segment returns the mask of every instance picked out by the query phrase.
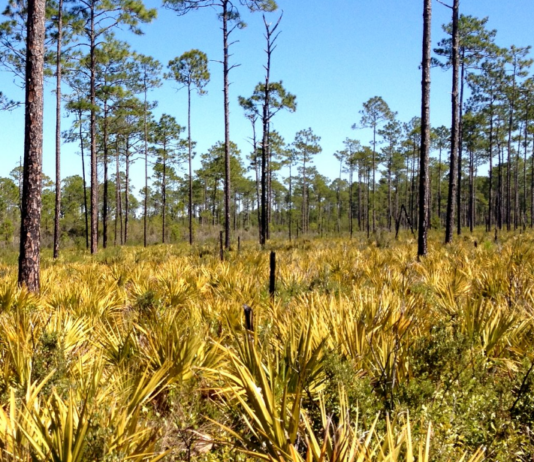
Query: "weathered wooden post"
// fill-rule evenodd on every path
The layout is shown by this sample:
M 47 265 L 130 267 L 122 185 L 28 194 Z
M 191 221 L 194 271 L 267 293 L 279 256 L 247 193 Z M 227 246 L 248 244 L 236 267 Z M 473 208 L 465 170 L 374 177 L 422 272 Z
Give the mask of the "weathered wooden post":
M 247 330 L 252 332 L 254 331 L 253 314 L 253 309 L 245 303 L 243 306 L 245 318 L 245 326 Z
M 275 291 L 276 289 L 275 285 L 276 281 L 275 279 L 276 269 L 276 255 L 274 251 L 271 251 L 270 256 L 270 274 L 269 287 L 269 291 L 271 298 L 274 298 Z

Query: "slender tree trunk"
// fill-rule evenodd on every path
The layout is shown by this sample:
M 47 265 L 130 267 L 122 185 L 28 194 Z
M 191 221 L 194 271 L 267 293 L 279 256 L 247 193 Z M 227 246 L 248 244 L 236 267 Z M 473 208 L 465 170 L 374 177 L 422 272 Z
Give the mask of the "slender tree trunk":
M 145 168 L 145 194 L 144 199 L 143 222 L 143 241 L 144 247 L 147 247 L 147 223 L 148 201 L 148 130 L 147 115 L 148 111 L 147 100 L 147 84 L 145 78 L 144 97 L 144 119 L 143 123 L 144 127 L 144 146 Z
M 25 95 L 25 133 L 24 152 L 23 187 L 22 195 L 20 248 L 18 274 L 18 285 L 27 287 L 30 292 L 40 292 L 40 233 L 41 209 L 43 122 L 43 84 L 44 62 L 45 16 L 45 0 L 29 0 L 27 6 L 26 69 L 25 80 L 26 84 Z
M 288 229 L 289 233 L 289 240 L 291 243 L 292 237 L 292 164 L 290 161 L 289 168 L 289 225 Z
M 129 204 L 130 206 L 129 199 L 130 165 L 130 158 L 131 156 L 129 150 L 129 139 L 127 135 L 126 139 L 125 154 L 125 207 L 124 230 L 124 244 L 126 244 L 128 240 L 129 234 Z
M 519 195 L 519 161 L 520 157 L 521 137 L 521 127 L 519 127 L 519 138 L 517 146 L 517 150 L 515 158 L 514 177 L 514 205 L 513 209 L 514 213 L 514 231 L 518 228 L 520 220 Z
M 165 231 L 166 209 L 166 157 L 166 147 L 164 144 L 163 152 L 164 150 L 162 181 L 162 243 L 165 244 Z
M 458 163 L 457 196 L 456 195 L 457 203 L 457 234 L 461 236 L 462 226 L 461 214 L 462 200 L 461 194 L 462 184 L 462 165 L 463 143 L 463 101 L 464 93 L 465 71 L 465 52 L 462 47 L 461 67 L 460 84 L 460 99 L 458 111 L 459 111 L 458 134 L 459 139 L 458 144 Z
M 533 138 L 532 142 L 533 146 L 533 151 L 531 155 L 531 177 L 530 194 L 531 204 L 530 202 L 531 207 L 530 214 L 531 212 L 530 221 L 530 227 L 534 229 L 534 132 L 533 134 Z
M 527 160 L 528 138 L 528 119 L 525 120 L 524 141 L 524 149 L 523 172 L 523 195 L 522 199 L 521 210 L 523 225 L 526 226 L 527 212 Z
M 497 220 L 499 229 L 502 229 L 504 220 L 503 221 L 504 215 L 503 211 L 504 197 L 504 193 L 503 168 L 502 164 L 503 164 L 504 155 L 502 147 L 499 142 L 498 147 L 498 158 L 499 162 L 498 173 L 498 204 L 496 204 L 496 207 L 498 215 Z
M 339 179 L 337 187 L 336 195 L 337 205 L 337 229 L 338 235 L 341 231 L 340 227 L 341 221 L 341 207 L 340 190 L 341 186 L 342 164 L 342 159 L 340 159 Z
M 225 141 L 225 170 L 224 193 L 224 216 L 225 238 L 225 248 L 230 249 L 230 210 L 231 188 L 230 155 L 230 122 L 229 117 L 230 113 L 229 106 L 229 83 L 228 79 L 229 75 L 229 44 L 228 40 L 230 32 L 228 28 L 228 20 L 231 12 L 227 9 L 231 6 L 229 0 L 223 0 L 223 11 L 222 15 L 223 25 L 223 47 L 224 51 L 223 66 L 223 76 L 224 84 L 223 89 L 224 97 Z
M 362 180 L 363 182 L 362 173 L 362 168 L 361 164 L 358 168 L 358 231 L 362 231 L 363 211 L 362 190 Z
M 83 183 L 84 203 L 85 230 L 86 249 L 89 249 L 89 228 L 88 213 L 87 194 L 87 190 L 86 173 L 85 164 L 84 145 L 82 129 L 82 111 L 80 110 L 78 111 L 79 121 L 79 129 L 80 147 L 82 163 L 82 179 Z
M 489 179 L 488 206 L 488 227 L 487 231 L 491 231 L 493 221 L 492 218 L 492 212 L 493 196 L 492 198 L 493 190 L 493 102 L 490 107 L 490 113 L 489 136 L 489 173 L 488 171 Z
M 468 208 L 469 224 L 471 234 L 475 225 L 474 221 L 475 217 L 475 202 L 474 179 L 474 153 L 471 148 L 469 151 L 469 204 Z
M 61 159 L 61 90 L 62 68 L 61 64 L 62 54 L 62 33 L 63 11 L 63 0 L 59 0 L 58 7 L 57 49 L 56 52 L 56 141 L 56 180 L 55 203 L 54 235 L 53 256 L 54 259 L 58 258 L 59 254 L 60 228 L 61 198 L 61 167 L 60 163 Z
M 349 168 L 349 227 L 350 237 L 352 240 L 353 234 L 353 180 L 353 171 L 352 164 Z
M 90 101 L 91 105 L 90 118 L 91 165 L 91 253 L 94 254 L 98 251 L 98 187 L 97 164 L 97 151 L 96 128 L 96 85 L 95 81 L 96 77 L 96 58 L 95 54 L 96 50 L 95 19 L 95 6 L 93 1 L 91 6 L 90 19 Z
M 512 196 L 511 187 L 511 180 L 512 166 L 511 162 L 512 141 L 513 119 L 513 112 L 514 110 L 513 103 L 511 103 L 508 127 L 508 133 L 507 156 L 507 162 L 506 195 L 506 222 L 507 230 L 510 231 L 511 227 L 511 194 Z
M 189 176 L 188 207 L 189 229 L 189 242 L 191 246 L 194 240 L 193 231 L 193 204 L 192 206 L 193 198 L 193 191 L 192 168 L 192 151 L 191 128 L 191 86 L 189 83 L 188 88 L 188 160 Z
M 375 179 L 376 157 L 376 122 L 373 126 L 373 145 L 372 168 L 372 221 L 373 225 L 372 226 L 372 230 L 374 234 L 376 232 L 376 228 L 375 205 L 375 183 L 376 185 Z
M 102 245 L 104 249 L 107 248 L 107 241 L 108 235 L 107 231 L 108 219 L 108 191 L 109 187 L 108 174 L 108 126 L 107 128 L 108 120 L 108 114 L 107 101 L 104 108 L 103 140 L 103 149 L 104 153 L 103 162 L 104 169 L 103 190 L 102 220 L 103 222 L 103 241 Z
M 450 173 L 449 178 L 449 192 L 447 206 L 446 231 L 445 243 L 451 243 L 453 236 L 455 205 L 457 190 L 456 185 L 458 170 L 459 119 L 458 114 L 459 110 L 458 103 L 458 83 L 459 78 L 458 71 L 458 65 L 459 57 L 458 53 L 459 43 L 458 25 L 459 13 L 459 0 L 454 0 L 453 8 L 452 53 L 452 65 L 453 69 L 452 90 L 451 98 L 452 100 L 452 116 L 451 139 Z
M 119 221 L 121 224 L 121 232 L 122 230 L 122 219 L 120 183 L 120 176 L 119 153 L 119 147 L 118 136 L 116 142 L 116 192 L 115 196 L 116 202 L 116 210 L 114 236 L 114 245 L 117 246 L 117 239 L 120 235 L 120 244 L 122 244 L 122 231 L 119 235 Z
M 392 230 L 392 179 L 391 181 L 392 173 L 392 155 L 393 147 L 391 144 L 390 148 L 390 152 L 388 158 L 388 171 L 387 175 L 388 189 L 387 198 L 388 204 L 387 219 L 387 223 L 388 231 L 391 232 Z
M 442 200 L 441 179 L 441 175 L 442 177 L 441 170 L 442 149 L 441 145 L 439 150 L 438 171 L 438 195 L 437 199 L 438 203 L 438 217 L 440 228 L 442 225 Z
M 431 21 L 432 5 L 431 0 L 424 0 L 424 16 L 422 76 L 421 140 L 420 174 L 419 197 L 419 216 L 418 239 L 418 256 L 422 256 L 426 255 L 428 250 L 427 243 L 429 208 L 429 166 L 430 136 L 430 91 L 431 81 L 430 77 L 431 59 Z

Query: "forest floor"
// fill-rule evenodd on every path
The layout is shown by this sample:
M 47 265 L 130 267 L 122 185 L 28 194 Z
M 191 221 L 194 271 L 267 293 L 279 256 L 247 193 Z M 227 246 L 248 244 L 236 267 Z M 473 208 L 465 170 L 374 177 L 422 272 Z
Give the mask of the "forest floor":
M 387 461 L 532 460 L 534 456 L 534 233 L 499 235 L 477 233 L 458 237 L 453 244 L 444 247 L 441 233 L 431 234 L 428 256 L 418 261 L 414 236 L 403 234 L 398 241 L 383 232 L 374 239 L 302 239 L 292 242 L 273 241 L 265 250 L 247 241 L 220 261 L 217 245 L 113 248 L 99 253 L 96 257 L 66 249 L 58 261 L 43 257 L 40 296 L 16 288 L 16 258 L 6 254 L 0 265 L 0 446 L 1 461 L 52 460 L 57 461 L 180 460 L 219 461 L 241 460 L 312 461 Z M 276 293 L 269 295 L 269 253 L 276 251 Z M 246 325 L 243 304 L 253 308 L 253 326 Z

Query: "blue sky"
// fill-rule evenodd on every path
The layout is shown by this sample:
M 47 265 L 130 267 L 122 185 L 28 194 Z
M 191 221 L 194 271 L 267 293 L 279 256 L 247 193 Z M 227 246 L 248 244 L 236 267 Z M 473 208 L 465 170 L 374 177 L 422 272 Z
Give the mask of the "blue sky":
M 423 0 L 333 0 L 329 1 L 279 0 L 279 6 L 284 12 L 278 46 L 273 56 L 272 79 L 283 81 L 285 87 L 297 96 L 297 113 L 279 113 L 271 125 L 290 142 L 298 130 L 311 127 L 322 139 L 323 152 L 314 160 L 320 172 L 332 178 L 338 175 L 338 166 L 332 155 L 347 136 L 368 144 L 372 136 L 366 130 L 351 130 L 351 125 L 359 120 L 359 112 L 363 102 L 376 95 L 382 96 L 403 122 L 420 114 L 420 69 Z M 173 58 L 194 47 L 208 53 L 212 77 L 207 95 L 193 98 L 192 132 L 201 153 L 223 138 L 222 67 L 217 61 L 222 57 L 222 35 L 216 11 L 208 8 L 179 17 L 171 11 L 162 9 L 159 2 L 150 0 L 147 5 L 158 9 L 158 19 L 151 24 L 143 26 L 144 36 L 138 37 L 124 31 L 118 33 L 118 37 L 129 42 L 135 51 L 153 56 L 165 65 Z M 249 150 L 250 125 L 237 104 L 238 95 L 249 96 L 256 84 L 264 78 L 264 30 L 260 12 L 251 14 L 241 9 L 247 28 L 234 32 L 232 63 L 241 65 L 231 72 L 231 136 L 245 155 Z M 497 30 L 497 44 L 501 46 L 526 46 L 534 42 L 532 23 L 534 16 L 534 2 L 530 0 L 473 0 L 461 2 L 461 13 L 480 17 L 489 16 L 489 27 Z M 23 152 L 23 109 L 0 113 L 0 130 L 1 152 L 0 175 L 5 176 L 17 165 Z M 450 123 L 450 73 L 435 68 L 432 72 L 431 119 L 434 126 Z M 186 95 L 184 91 L 177 92 L 172 82 L 167 81 L 161 88 L 151 93 L 151 98 L 160 102 L 155 114 L 167 113 L 176 117 L 179 123 L 186 125 Z M 54 96 L 52 92 L 52 82 L 48 82 L 45 106 L 44 172 L 52 177 L 54 170 Z M 70 144 L 63 147 L 62 176 L 81 174 L 81 161 L 76 146 Z M 434 1 L 433 10 L 433 46 L 444 36 L 440 25 L 450 21 L 450 9 Z M 13 77 L 5 72 L 0 72 L 0 88 L 12 98 L 23 99 L 22 91 L 12 85 Z M 142 181 L 141 161 L 133 170 L 134 181 L 140 186 Z M 268 14 L 268 21 L 275 22 L 280 12 Z M 68 117 L 62 121 L 65 130 L 71 122 Z

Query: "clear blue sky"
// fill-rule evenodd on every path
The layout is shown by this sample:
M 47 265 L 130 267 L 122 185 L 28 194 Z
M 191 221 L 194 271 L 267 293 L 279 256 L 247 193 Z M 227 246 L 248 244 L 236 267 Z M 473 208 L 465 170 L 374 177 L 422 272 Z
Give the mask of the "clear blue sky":
M 273 80 L 282 80 L 287 89 L 297 95 L 298 109 L 294 114 L 279 113 L 271 125 L 290 142 L 298 130 L 310 127 L 322 138 L 323 153 L 315 158 L 319 171 L 332 178 L 337 177 L 338 165 L 331 154 L 342 147 L 342 141 L 347 137 L 356 138 L 366 145 L 371 139 L 369 132 L 351 130 L 351 125 L 359 120 L 359 111 L 364 101 L 376 95 L 382 96 L 403 122 L 420 114 L 420 71 L 423 0 L 333 0 L 329 1 L 279 0 L 279 6 L 284 12 L 278 46 L 273 56 L 272 74 Z M 159 2 L 150 0 L 147 5 L 158 9 L 158 18 L 151 24 L 142 26 L 145 33 L 141 38 L 123 31 L 118 34 L 119 38 L 129 41 L 135 51 L 153 56 L 165 65 L 171 59 L 194 47 L 204 51 L 212 61 L 220 60 L 222 55 L 222 34 L 215 10 L 205 9 L 179 17 L 172 12 L 161 8 Z M 258 82 L 264 78 L 264 33 L 261 13 L 250 14 L 241 9 L 247 28 L 235 31 L 232 62 L 242 64 L 231 72 L 231 136 L 245 155 L 249 150 L 250 125 L 237 104 L 238 95 L 249 96 Z M 530 0 L 472 0 L 461 2 L 461 13 L 480 17 L 489 16 L 489 27 L 497 30 L 497 44 L 501 46 L 533 44 L 534 1 Z M 193 98 L 192 136 L 198 143 L 198 151 L 202 152 L 223 138 L 222 66 L 216 62 L 210 62 L 212 78 L 207 95 Z M 6 176 L 18 163 L 23 151 L 23 108 L 10 112 L 0 113 L 1 176 Z M 435 68 L 432 73 L 431 117 L 433 125 L 450 124 L 450 73 Z M 186 95 L 184 91 L 176 92 L 172 82 L 166 82 L 150 96 L 159 101 L 156 116 L 164 112 L 175 116 L 180 124 L 186 125 Z M 54 95 L 49 81 L 45 102 L 44 172 L 52 177 L 54 170 Z M 81 174 L 81 164 L 76 145 L 64 146 L 62 176 Z M 450 21 L 450 9 L 434 1 L 433 10 L 433 46 L 444 36 L 440 25 Z M 23 93 L 12 85 L 13 76 L 0 71 L 0 88 L 12 98 L 23 99 Z M 134 182 L 141 187 L 142 167 L 141 163 L 134 168 Z M 277 20 L 278 12 L 268 15 L 270 21 Z M 67 128 L 71 120 L 65 117 L 62 128 Z

